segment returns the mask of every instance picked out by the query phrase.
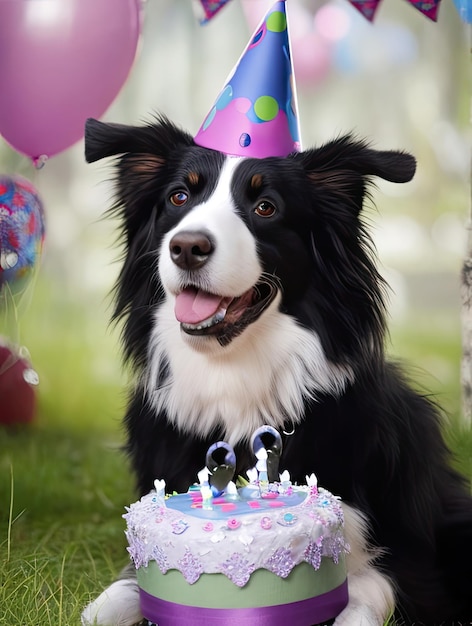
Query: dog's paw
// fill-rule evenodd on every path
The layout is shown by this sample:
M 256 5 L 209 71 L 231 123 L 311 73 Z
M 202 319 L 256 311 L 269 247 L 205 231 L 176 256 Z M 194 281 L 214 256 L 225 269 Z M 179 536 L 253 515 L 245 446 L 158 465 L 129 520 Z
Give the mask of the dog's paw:
M 125 579 L 116 581 L 109 587 L 94 601 L 87 606 L 82 613 L 81 620 L 82 626 L 133 626 L 143 619 L 140 609 L 139 591 L 136 580 Z
M 350 603 L 335 620 L 333 626 L 383 626 L 384 621 L 374 614 L 374 611 L 368 607 L 358 605 L 354 606 Z

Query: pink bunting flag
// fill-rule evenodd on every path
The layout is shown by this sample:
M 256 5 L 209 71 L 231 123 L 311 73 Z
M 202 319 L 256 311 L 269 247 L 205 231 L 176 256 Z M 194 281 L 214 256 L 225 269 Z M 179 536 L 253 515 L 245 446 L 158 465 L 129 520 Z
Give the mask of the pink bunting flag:
M 197 0 L 202 16 L 199 23 L 204 24 L 210 21 L 230 0 Z M 413 6 L 427 17 L 433 21 L 437 21 L 439 8 L 440 0 L 406 0 Z M 381 0 L 349 0 L 350 4 L 356 8 L 367 20 L 372 21 L 380 4 Z M 461 0 L 467 2 L 470 0 Z
M 409 3 L 431 20 L 437 21 L 440 0 L 407 0 Z M 381 0 L 348 0 L 364 17 L 372 22 Z
M 434 22 L 436 22 L 438 18 L 438 13 L 440 0 L 407 0 L 408 2 L 424 15 Z M 350 3 L 370 22 L 374 19 L 375 15 L 381 1 L 382 0 L 349 0 Z
M 199 0 L 199 4 L 201 5 L 200 13 L 202 13 L 202 17 L 200 19 L 200 24 L 205 24 L 211 20 L 230 0 Z
M 370 21 L 373 21 L 376 11 L 380 3 L 380 0 L 349 0 L 352 6 L 354 6 L 364 17 Z
M 408 0 L 409 3 L 431 20 L 436 22 L 438 17 L 438 12 L 439 8 L 440 0 Z

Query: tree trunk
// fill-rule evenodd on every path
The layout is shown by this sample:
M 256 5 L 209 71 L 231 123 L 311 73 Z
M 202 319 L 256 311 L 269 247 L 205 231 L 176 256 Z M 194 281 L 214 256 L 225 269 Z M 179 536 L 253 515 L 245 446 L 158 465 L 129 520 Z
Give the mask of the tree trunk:
M 461 371 L 462 393 L 462 417 L 464 424 L 470 427 L 472 423 L 472 157 L 471 160 L 471 184 L 470 193 L 471 193 L 470 204 L 468 230 L 468 236 L 466 256 L 462 267 L 461 286 L 462 314 L 461 313 L 462 333 L 462 356 Z M 472 31 L 469 27 L 468 31 L 469 41 L 470 58 L 472 61 Z M 471 103 L 471 118 L 470 120 L 472 125 L 472 100 Z
M 472 236 L 469 231 L 468 249 L 467 255 L 462 268 L 461 292 L 462 306 L 462 358 L 461 371 L 462 393 L 462 414 L 463 422 L 469 426 L 472 424 Z

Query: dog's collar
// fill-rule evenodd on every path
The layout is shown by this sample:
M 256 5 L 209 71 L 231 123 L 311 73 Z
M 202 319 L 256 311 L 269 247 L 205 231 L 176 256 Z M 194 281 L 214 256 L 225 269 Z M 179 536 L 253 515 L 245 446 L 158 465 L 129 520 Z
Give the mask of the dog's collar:
M 295 425 L 292 421 L 291 426 L 291 430 L 289 431 L 285 431 L 287 430 L 283 429 L 282 432 L 285 436 L 291 436 L 295 433 L 295 429 L 296 429 Z

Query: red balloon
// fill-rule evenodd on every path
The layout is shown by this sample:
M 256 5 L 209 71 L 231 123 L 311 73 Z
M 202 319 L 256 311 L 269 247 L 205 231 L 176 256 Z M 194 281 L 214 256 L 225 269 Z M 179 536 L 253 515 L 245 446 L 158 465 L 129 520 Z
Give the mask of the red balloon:
M 36 410 L 36 392 L 37 376 L 28 361 L 10 348 L 0 344 L 0 424 L 11 426 L 17 424 L 29 423 L 33 420 Z
M 17 150 L 35 159 L 43 155 L 50 157 L 70 146 L 83 136 L 85 120 L 89 117 L 100 117 L 112 102 L 126 80 L 135 57 L 141 26 L 141 0 L 0 0 L 0 133 Z

